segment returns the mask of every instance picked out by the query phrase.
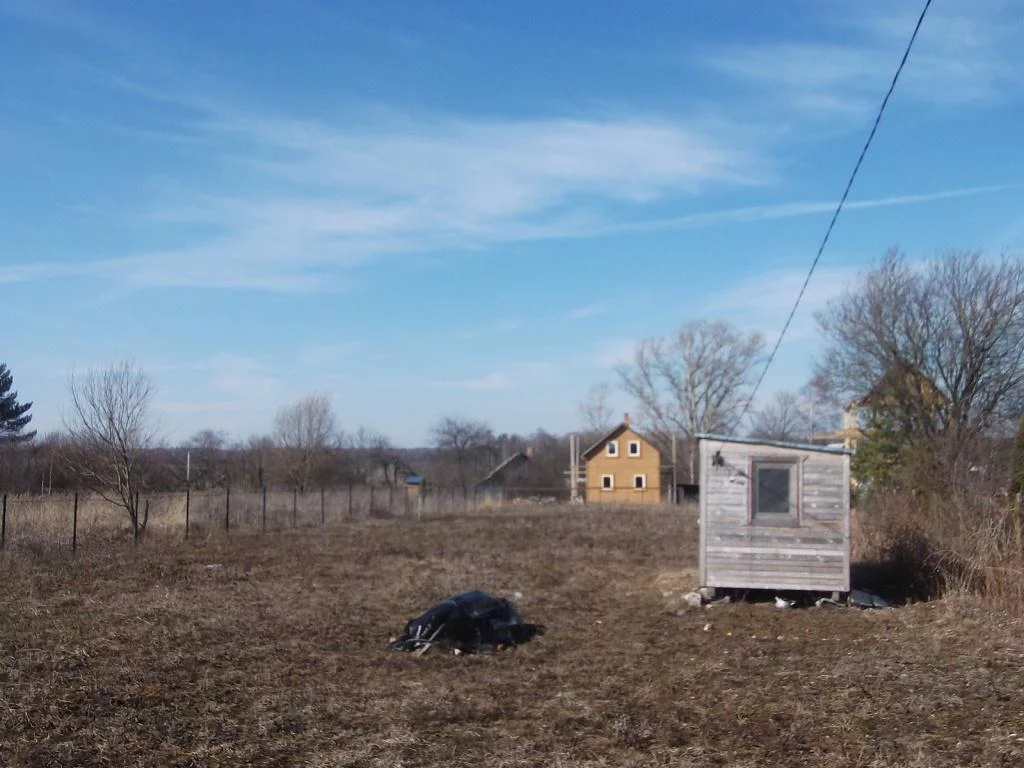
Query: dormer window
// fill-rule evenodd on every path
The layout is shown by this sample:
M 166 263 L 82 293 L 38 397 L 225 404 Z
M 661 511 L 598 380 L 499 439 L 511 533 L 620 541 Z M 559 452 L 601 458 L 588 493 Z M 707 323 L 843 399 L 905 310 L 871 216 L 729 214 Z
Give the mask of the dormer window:
M 613 440 L 608 442 L 606 449 L 607 456 L 613 457 L 617 457 L 619 454 L 619 446 L 618 441 Z
M 641 450 L 641 445 L 639 441 L 629 441 L 628 446 L 628 455 L 631 457 L 639 457 Z

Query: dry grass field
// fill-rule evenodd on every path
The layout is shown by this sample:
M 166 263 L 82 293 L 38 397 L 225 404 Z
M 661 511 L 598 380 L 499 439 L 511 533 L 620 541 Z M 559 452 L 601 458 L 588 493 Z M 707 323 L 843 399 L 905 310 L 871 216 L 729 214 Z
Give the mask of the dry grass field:
M 778 610 L 768 603 L 735 603 L 702 610 L 682 607 L 678 597 L 694 585 L 696 529 L 693 512 L 538 508 L 490 514 L 334 523 L 325 529 L 206 537 L 187 542 L 146 537 L 139 546 L 87 547 L 74 559 L 66 552 L 17 552 L 0 562 L 0 766 L 917 766 L 921 767 L 1024 765 L 1024 625 L 953 599 L 881 611 L 829 608 Z M 518 602 L 528 620 L 547 624 L 547 633 L 529 644 L 491 656 L 410 655 L 387 652 L 384 645 L 409 617 L 452 592 L 470 588 L 523 596 Z

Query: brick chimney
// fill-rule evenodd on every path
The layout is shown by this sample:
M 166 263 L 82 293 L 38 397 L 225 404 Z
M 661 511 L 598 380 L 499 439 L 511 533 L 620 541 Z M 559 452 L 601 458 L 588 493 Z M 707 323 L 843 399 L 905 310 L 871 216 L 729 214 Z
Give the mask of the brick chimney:
M 630 414 L 627 411 L 624 415 L 623 419 L 623 423 L 628 426 L 632 425 L 631 424 Z

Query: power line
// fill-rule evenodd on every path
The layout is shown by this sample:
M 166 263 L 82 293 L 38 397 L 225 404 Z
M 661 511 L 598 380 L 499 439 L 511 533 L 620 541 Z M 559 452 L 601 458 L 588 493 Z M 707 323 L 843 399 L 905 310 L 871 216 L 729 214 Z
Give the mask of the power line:
M 926 0 L 901 59 L 881 104 L 869 134 L 852 171 L 840 200 L 832 216 L 806 277 L 790 312 L 760 375 L 739 417 L 735 422 L 734 429 L 739 426 L 749 409 L 778 351 L 805 293 L 806 289 L 827 245 L 834 227 L 846 201 L 868 150 L 874 138 L 887 105 L 903 70 L 922 24 L 931 4 L 932 0 Z

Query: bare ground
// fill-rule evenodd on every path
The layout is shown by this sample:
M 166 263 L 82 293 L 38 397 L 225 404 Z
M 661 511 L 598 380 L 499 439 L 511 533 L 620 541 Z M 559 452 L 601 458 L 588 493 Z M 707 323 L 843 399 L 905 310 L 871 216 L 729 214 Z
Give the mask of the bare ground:
M 0 564 L 0 766 L 278 766 L 576 766 L 1015 766 L 1024 764 L 1024 625 L 952 599 L 882 611 L 818 608 L 781 611 L 763 602 L 680 610 L 678 595 L 694 584 L 696 528 L 691 515 L 677 510 L 607 511 L 562 508 L 443 519 L 371 521 L 273 535 L 241 535 L 184 544 L 161 540 L 78 555 L 13 556 Z M 519 603 L 528 620 L 547 624 L 547 634 L 524 646 L 489 657 L 430 655 L 420 658 L 386 651 L 384 645 L 409 617 L 452 592 L 469 588 L 523 596 Z

